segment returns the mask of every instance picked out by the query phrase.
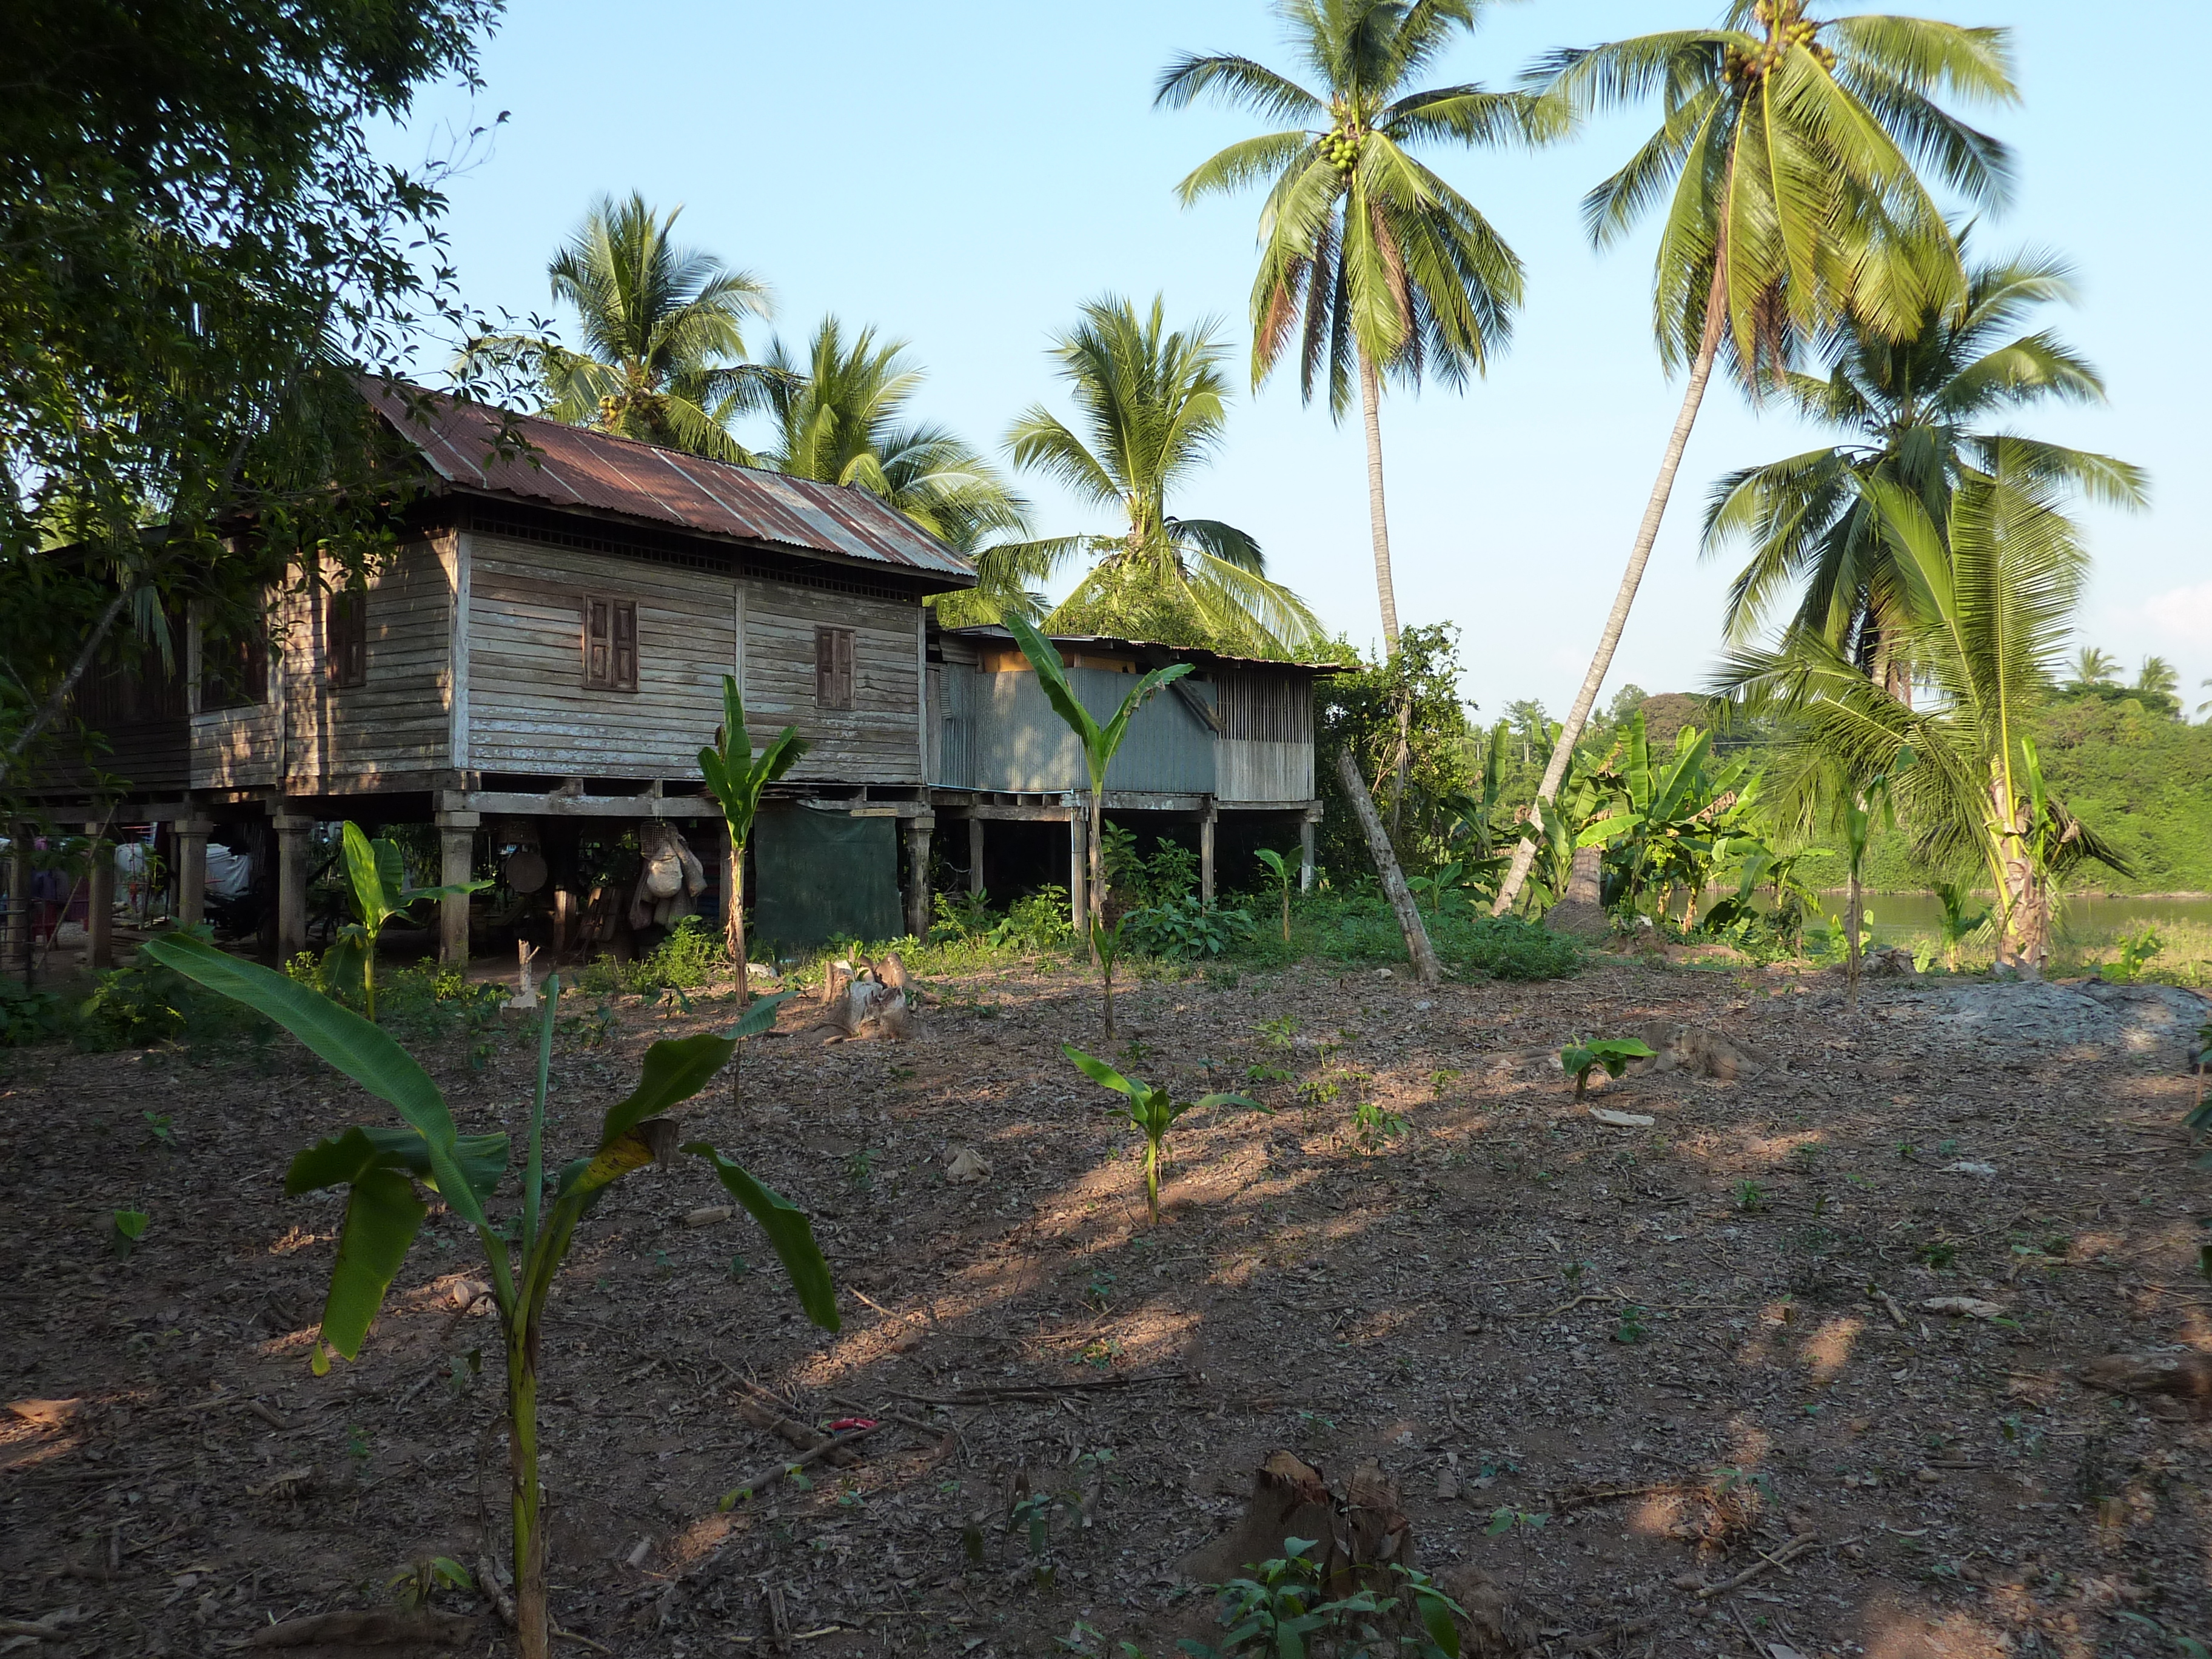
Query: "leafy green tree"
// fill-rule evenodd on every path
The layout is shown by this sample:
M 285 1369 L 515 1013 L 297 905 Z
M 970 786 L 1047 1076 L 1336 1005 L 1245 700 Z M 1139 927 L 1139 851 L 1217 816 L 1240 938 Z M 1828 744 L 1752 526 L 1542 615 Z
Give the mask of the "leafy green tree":
M 1927 708 L 1916 708 L 1866 677 L 1851 659 L 1815 633 L 1794 631 L 1776 648 L 1737 651 L 1717 689 L 1750 708 L 1786 715 L 1776 796 L 1783 823 L 1806 826 L 1826 779 L 1853 796 L 1885 774 L 1924 864 L 1946 873 L 1978 862 L 2000 895 L 1999 964 L 2038 973 L 2049 955 L 2054 889 L 2075 866 L 2093 858 L 2125 871 L 2118 854 L 2045 788 L 2030 726 L 2056 677 L 2087 564 L 2073 527 L 2054 502 L 2055 486 L 2030 455 L 2015 468 L 2006 441 L 1998 441 L 1990 473 L 1969 472 L 1953 492 L 1947 517 L 1939 523 L 1917 495 L 1887 479 L 1864 482 L 1899 576 L 1899 641 L 1938 695 Z
M 1855 478 L 1890 478 L 1922 497 L 1932 516 L 1942 517 L 1950 491 L 1967 468 L 1986 471 L 1999 434 L 1980 423 L 2051 400 L 2100 401 L 2105 387 L 2094 368 L 2048 331 L 2019 332 L 2035 306 L 2074 296 L 2068 268 L 2048 256 L 1973 267 L 1962 308 L 1931 302 L 1911 333 L 1894 339 L 1845 316 L 1821 331 L 1818 349 L 1829 373 L 1784 374 L 1780 392 L 1807 419 L 1849 434 L 1842 442 L 1729 474 L 1715 487 L 1705 518 L 1705 553 L 1711 557 L 1732 543 L 1748 543 L 1752 556 L 1730 587 L 1726 623 L 1731 638 L 1751 637 L 1790 589 L 1800 594 L 1788 626 L 1813 629 L 1883 678 L 1893 694 L 1909 697 L 1911 664 L 1887 648 L 1886 619 L 1895 606 L 1898 582 L 1869 499 L 1852 486 Z M 2133 507 L 2145 500 L 2142 473 L 2108 456 L 2013 437 L 2014 459 L 2093 499 Z
M 1085 305 L 1079 325 L 1056 340 L 1053 349 L 1078 411 L 1078 431 L 1038 404 L 1015 421 L 1007 440 L 1017 466 L 1053 477 L 1084 502 L 1121 516 L 1124 526 L 1111 535 L 1067 537 L 1030 544 L 1028 553 L 1048 570 L 1080 554 L 1094 560 L 1091 569 L 1044 623 L 1054 632 L 1109 634 L 1256 656 L 1296 657 L 1321 638 L 1319 624 L 1296 594 L 1267 578 L 1262 552 L 1249 534 L 1218 520 L 1179 518 L 1169 511 L 1170 496 L 1219 447 L 1225 425 L 1228 394 L 1216 325 L 1204 321 L 1189 331 L 1167 330 L 1161 298 L 1143 315 L 1125 298 L 1105 298 Z
M 573 308 L 580 324 L 583 348 L 575 350 L 544 334 L 487 334 L 471 343 L 462 360 L 520 365 L 538 375 L 549 412 L 558 420 L 724 461 L 749 464 L 752 459 L 730 430 L 737 416 L 762 404 L 778 377 L 748 360 L 743 325 L 773 309 L 769 285 L 749 271 L 732 269 L 712 253 L 679 245 L 671 239 L 682 207 L 659 213 L 636 191 L 623 200 L 601 197 L 547 267 L 553 299 Z
M 259 591 L 302 549 L 356 572 L 389 545 L 379 526 L 392 499 L 386 452 L 352 377 L 400 368 L 411 359 L 421 323 L 467 325 L 442 241 L 443 185 L 470 148 L 416 169 L 388 167 L 371 132 L 406 117 L 417 88 L 451 77 L 474 85 L 477 52 L 500 11 L 492 0 L 398 0 L 370 8 L 319 0 L 191 0 L 123 7 L 17 0 L 0 26 L 6 94 L 0 98 L 0 783 L 42 742 L 67 732 L 70 695 L 96 664 L 173 665 L 184 608 L 260 627 Z M 258 522 L 260 536 L 231 539 L 222 530 L 243 519 Z
M 878 340 L 872 327 L 850 337 L 834 315 L 819 324 L 802 359 L 792 356 L 779 340 L 770 352 L 765 404 L 775 428 L 760 463 L 797 477 L 867 489 L 978 565 L 977 587 L 933 601 L 939 620 L 950 627 L 999 621 L 1010 606 L 1033 618 L 1044 609 L 1033 587 L 1048 574 L 1048 564 L 1022 544 L 1029 531 L 1029 505 L 981 454 L 946 428 L 912 418 L 909 407 L 924 378 L 902 340 Z
M 1364 660 L 1345 649 L 1348 670 L 1318 682 L 1316 690 L 1316 792 L 1325 804 L 1318 856 L 1341 879 L 1370 866 L 1370 854 L 1333 762 L 1334 750 L 1346 749 L 1369 784 L 1394 772 L 1403 716 L 1407 741 L 1405 782 L 1390 804 L 1387 823 L 1401 864 L 1418 873 L 1456 854 L 1445 851 L 1474 774 L 1468 708 L 1460 694 L 1459 633 L 1455 624 L 1410 625 L 1401 632 L 1397 652 L 1379 661 Z
M 1612 663 L 1712 371 L 1723 353 L 1748 391 L 1784 374 L 1797 346 L 1846 315 L 1886 337 L 1909 338 L 1930 308 L 1957 310 L 1968 289 L 1960 246 L 1918 171 L 1924 166 L 1970 200 L 1996 205 L 2006 194 L 2009 161 L 2002 145 L 1943 109 L 1938 93 L 2008 102 L 2015 99 L 2005 32 L 1877 14 L 1814 20 L 1802 0 L 1731 0 L 1723 26 L 1652 34 L 1550 54 L 1532 75 L 1547 101 L 1576 112 L 1609 110 L 1657 94 L 1662 122 L 1627 164 L 1584 198 L 1584 222 L 1601 246 L 1622 240 L 1647 213 L 1665 204 L 1654 278 L 1654 331 L 1665 365 L 1687 370 L 1685 394 L 1613 605 L 1539 793 L 1550 800 Z M 1495 904 L 1500 915 L 1512 902 L 1536 848 L 1524 839 Z
M 580 1224 L 615 1181 L 681 1152 L 701 1158 L 769 1236 L 808 1318 L 824 1331 L 839 1329 L 833 1282 L 806 1214 L 702 1139 L 682 1144 L 671 1110 L 695 1096 L 726 1061 L 751 1018 L 727 1038 L 707 1034 L 651 1045 L 637 1088 L 605 1112 L 595 1149 L 547 1177 L 544 1153 L 549 1074 L 559 983 L 547 981 L 519 1211 L 497 1225 L 486 1210 L 512 1161 L 507 1134 L 459 1135 L 442 1094 L 416 1061 L 382 1030 L 318 993 L 187 935 L 166 934 L 141 947 L 155 961 L 261 1013 L 291 1032 L 322 1060 L 398 1110 L 404 1127 L 355 1126 L 299 1153 L 285 1177 L 289 1194 L 342 1188 L 347 1194 L 332 1274 L 311 1362 L 317 1376 L 327 1374 L 332 1355 L 353 1361 L 429 1211 L 416 1188 L 433 1193 L 452 1216 L 474 1231 L 485 1253 L 505 1340 L 517 1646 L 525 1659 L 545 1659 L 549 1650 L 546 1559 L 538 1433 L 538 1364 L 547 1300 Z M 775 1018 L 766 1001 L 754 1013 Z
M 1528 143 L 1548 135 L 1536 101 L 1522 93 L 1491 93 L 1473 83 L 1422 88 L 1414 83 L 1461 33 L 1474 27 L 1481 0 L 1276 0 L 1276 6 L 1316 91 L 1241 55 L 1184 56 L 1161 74 L 1155 104 L 1178 109 L 1208 94 L 1268 120 L 1299 124 L 1231 144 L 1194 170 L 1177 186 L 1183 203 L 1264 184 L 1261 266 L 1252 293 L 1253 385 L 1261 384 L 1289 349 L 1298 364 L 1301 394 L 1310 401 L 1321 381 L 1333 416 L 1342 417 L 1357 378 L 1364 424 L 1371 539 L 1386 650 L 1397 651 L 1400 632 L 1385 507 L 1379 403 L 1386 378 L 1411 386 L 1429 374 L 1460 386 L 1505 342 L 1524 287 L 1522 263 L 1478 209 L 1411 153 L 1425 144 L 1478 148 Z
M 699 750 L 699 763 L 708 789 L 722 808 L 730 842 L 726 875 L 727 884 L 727 946 L 733 963 L 740 1007 L 750 1000 L 750 981 L 744 921 L 744 859 L 765 787 L 784 777 L 810 748 L 792 726 L 787 726 L 759 754 L 753 751 L 738 687 L 733 677 L 723 676 L 724 718 L 714 744 Z

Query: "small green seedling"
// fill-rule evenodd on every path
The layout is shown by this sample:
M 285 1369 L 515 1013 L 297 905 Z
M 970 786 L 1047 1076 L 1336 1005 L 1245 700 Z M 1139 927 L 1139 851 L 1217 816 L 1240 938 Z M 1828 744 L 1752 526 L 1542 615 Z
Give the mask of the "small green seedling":
M 1125 1097 L 1129 1103 L 1122 1109 L 1129 1122 L 1146 1138 L 1145 1171 L 1150 1220 L 1157 1226 L 1159 1219 L 1158 1194 L 1160 1165 L 1165 1154 L 1167 1137 L 1175 1121 L 1188 1110 L 1221 1105 L 1238 1106 L 1272 1115 L 1273 1109 L 1241 1093 L 1212 1092 L 1192 1101 L 1175 1101 L 1168 1090 L 1132 1079 L 1103 1061 L 1065 1043 L 1062 1051 L 1073 1065 L 1099 1085 Z
M 401 1605 L 411 1610 L 422 1608 L 441 1587 L 472 1594 L 476 1582 L 465 1566 L 451 1557 L 439 1556 L 416 1561 L 411 1567 L 389 1580 L 387 1587 L 394 1590 Z
M 135 1209 L 118 1208 L 112 1212 L 111 1224 L 111 1245 L 118 1259 L 127 1258 L 148 1231 L 150 1218 L 147 1212 Z
M 173 1127 L 172 1115 L 166 1114 L 158 1114 L 151 1110 L 143 1110 L 142 1115 L 149 1127 L 149 1133 L 153 1142 L 169 1151 L 176 1151 L 179 1144 Z
M 1759 1213 L 1765 1208 L 1767 1199 L 1766 1190 L 1753 1179 L 1746 1178 L 1740 1182 L 1735 1190 L 1735 1197 L 1738 1208 L 1747 1213 Z
M 1272 874 L 1279 890 L 1281 906 L 1281 936 L 1285 943 L 1291 941 L 1291 899 L 1293 872 L 1282 854 L 1272 849 L 1262 848 L 1256 853 L 1255 857 Z
M 1619 1344 L 1632 1346 L 1644 1341 L 1649 1334 L 1648 1328 L 1642 1322 L 1645 1310 L 1636 1304 L 1629 1304 L 1623 1306 L 1618 1324 L 1611 1334 L 1611 1340 Z
M 1591 1072 L 1601 1066 L 1611 1078 L 1617 1079 L 1623 1075 L 1629 1060 L 1654 1057 L 1654 1051 L 1638 1038 L 1591 1039 L 1574 1038 L 1562 1049 L 1560 1058 L 1563 1070 L 1575 1079 L 1575 1100 L 1584 1099 L 1588 1079 Z

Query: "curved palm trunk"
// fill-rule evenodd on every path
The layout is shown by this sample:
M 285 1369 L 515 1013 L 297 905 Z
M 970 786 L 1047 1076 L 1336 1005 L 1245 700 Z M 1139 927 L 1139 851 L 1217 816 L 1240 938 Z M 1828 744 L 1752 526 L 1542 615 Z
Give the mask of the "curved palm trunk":
M 2001 916 L 1996 966 L 2012 969 L 2028 978 L 2039 978 L 2049 953 L 2051 928 L 2049 884 L 2042 872 L 2037 869 L 2026 845 L 2019 806 L 2002 768 L 1995 769 L 1991 788 Z
M 1388 657 L 1396 656 L 1400 633 L 1388 529 L 1379 411 L 1381 392 L 1379 375 L 1370 357 L 1363 349 L 1358 356 L 1366 453 L 1371 537 L 1379 606 Z M 1399 702 L 1397 739 L 1392 769 L 1391 827 L 1394 841 L 1400 830 L 1410 747 L 1410 686 Z
M 1723 272 L 1717 263 L 1708 299 L 1705 330 L 1683 399 L 1620 584 L 1593 659 L 1553 750 L 1537 796 L 1547 806 L 1554 801 L 1613 658 L 1650 556 L 1716 360 L 1726 313 Z M 1512 863 L 1493 904 L 1492 915 L 1503 915 L 1510 908 L 1532 867 L 1537 848 L 1534 841 L 1525 836 L 1517 844 Z
M 1371 538 L 1379 607 L 1388 654 L 1395 656 L 1398 647 L 1399 629 L 1387 522 L 1379 408 L 1381 392 L 1379 376 L 1370 356 L 1362 349 L 1358 356 L 1361 394 L 1365 438 Z

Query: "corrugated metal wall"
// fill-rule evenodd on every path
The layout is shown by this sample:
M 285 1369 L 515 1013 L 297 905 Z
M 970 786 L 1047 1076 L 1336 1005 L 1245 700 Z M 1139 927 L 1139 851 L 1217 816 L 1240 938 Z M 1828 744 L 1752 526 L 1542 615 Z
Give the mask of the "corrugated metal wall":
M 1033 672 L 981 673 L 949 661 L 933 673 L 933 689 L 941 693 L 939 786 L 1008 792 L 1056 792 L 1087 787 L 1087 775 L 1076 737 L 1053 710 Z M 1210 793 L 1215 787 L 1214 735 L 1171 689 L 1157 694 L 1139 711 L 1108 775 L 1109 789 L 1168 793 Z M 1109 718 L 1135 682 L 1127 674 L 1080 668 L 1069 671 L 1070 679 L 1086 708 L 1101 720 Z M 1211 703 L 1212 687 L 1185 679 L 1195 696 Z
M 1304 677 L 1225 669 L 1217 675 L 1223 732 L 1218 761 L 1218 798 L 1224 801 L 1284 802 L 1311 799 L 1314 781 L 1311 684 Z

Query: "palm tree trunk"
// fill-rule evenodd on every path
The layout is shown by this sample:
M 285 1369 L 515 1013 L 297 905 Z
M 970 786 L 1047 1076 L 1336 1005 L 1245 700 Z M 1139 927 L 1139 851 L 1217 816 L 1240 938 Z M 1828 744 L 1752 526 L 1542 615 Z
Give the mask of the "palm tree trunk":
M 1365 437 L 1370 529 L 1379 607 L 1388 655 L 1395 656 L 1400 633 L 1387 523 L 1379 404 L 1381 392 L 1377 370 L 1364 348 L 1359 352 L 1360 386 Z
M 2048 956 L 2050 929 L 2049 886 L 2040 872 L 2035 869 L 2023 838 L 2018 804 L 2001 769 L 1995 769 L 1991 788 L 2001 912 L 1996 966 L 2012 969 L 2028 978 L 2039 978 Z
M 1726 314 L 1723 270 L 1717 262 L 1708 298 L 1704 332 L 1682 402 L 1621 581 L 1592 662 L 1551 753 L 1537 799 L 1547 805 L 1555 799 L 1575 749 L 1610 665 L 1656 540 L 1716 360 Z M 1506 915 L 1531 871 L 1536 852 L 1535 842 L 1525 836 L 1518 842 L 1512 864 L 1492 906 L 1492 916 Z
M 1378 599 L 1388 658 L 1396 656 L 1400 635 L 1389 537 L 1379 414 L 1381 392 L 1379 375 L 1371 359 L 1363 349 L 1358 356 L 1366 453 L 1371 537 Z M 1409 758 L 1411 687 L 1402 689 L 1397 714 L 1398 732 L 1392 768 L 1391 827 L 1394 838 L 1399 834 Z

